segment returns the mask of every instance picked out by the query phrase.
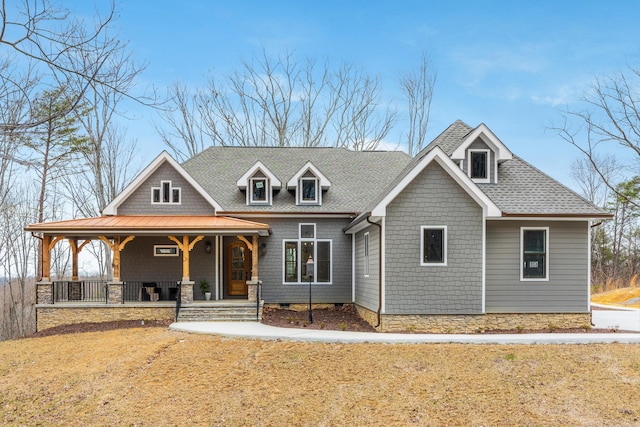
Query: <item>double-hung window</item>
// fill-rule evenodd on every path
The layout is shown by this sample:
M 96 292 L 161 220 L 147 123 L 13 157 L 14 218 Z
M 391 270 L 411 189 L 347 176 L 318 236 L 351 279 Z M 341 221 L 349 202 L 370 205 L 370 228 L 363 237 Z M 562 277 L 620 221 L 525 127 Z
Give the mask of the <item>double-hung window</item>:
M 426 266 L 447 266 L 447 226 L 421 226 L 421 265 Z
M 533 227 L 531 228 L 521 227 L 521 280 L 530 280 L 547 281 L 549 273 L 548 253 L 549 251 L 549 227 Z
M 265 178 L 252 178 L 250 181 L 250 188 L 251 186 L 250 195 L 250 203 L 255 204 L 269 203 L 268 194 L 268 180 Z
M 313 283 L 331 283 L 332 271 L 332 241 L 328 239 L 318 239 L 316 235 L 316 224 L 299 224 L 299 231 L 297 239 L 287 239 L 283 241 L 284 248 L 283 259 L 283 277 L 284 283 L 308 283 L 309 279 L 309 273 L 311 273 Z M 312 272 L 307 271 L 307 262 L 310 256 L 314 262 Z

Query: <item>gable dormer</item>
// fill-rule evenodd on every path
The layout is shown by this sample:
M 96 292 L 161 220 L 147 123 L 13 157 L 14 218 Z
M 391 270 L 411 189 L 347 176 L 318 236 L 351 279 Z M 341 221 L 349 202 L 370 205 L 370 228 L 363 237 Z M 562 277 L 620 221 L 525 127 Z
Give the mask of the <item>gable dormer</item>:
M 322 205 L 322 193 L 330 188 L 331 182 L 309 161 L 287 182 L 287 189 L 295 193 L 297 205 Z
M 273 192 L 281 190 L 281 181 L 264 165 L 259 160 L 237 181 L 237 185 L 240 190 L 246 192 L 246 205 L 272 205 Z
M 511 152 L 486 125 L 482 124 L 466 136 L 462 142 L 452 153 L 451 159 L 458 163 L 463 171 L 476 183 L 498 183 L 498 164 L 514 157 Z

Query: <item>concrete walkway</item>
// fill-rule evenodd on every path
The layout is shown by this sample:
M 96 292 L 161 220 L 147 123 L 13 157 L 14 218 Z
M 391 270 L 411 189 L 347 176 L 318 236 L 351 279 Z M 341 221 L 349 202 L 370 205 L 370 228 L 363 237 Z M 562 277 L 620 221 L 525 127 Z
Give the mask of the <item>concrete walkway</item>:
M 336 343 L 447 343 L 484 344 L 570 344 L 619 343 L 640 344 L 640 333 L 576 333 L 570 334 L 560 333 L 526 334 L 411 334 L 356 332 L 325 330 L 312 330 L 301 328 L 283 328 L 270 326 L 255 322 L 183 322 L 172 324 L 169 329 L 193 333 L 218 335 L 234 338 Z M 640 332 L 640 310 L 593 310 L 593 321 L 597 328 L 605 328 Z

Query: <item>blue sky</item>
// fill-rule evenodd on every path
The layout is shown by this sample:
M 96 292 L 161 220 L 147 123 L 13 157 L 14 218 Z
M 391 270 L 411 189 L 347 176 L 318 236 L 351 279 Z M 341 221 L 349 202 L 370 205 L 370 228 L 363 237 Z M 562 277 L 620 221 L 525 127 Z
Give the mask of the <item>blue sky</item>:
M 148 62 L 148 67 L 137 84 L 142 88 L 151 83 L 162 90 L 177 79 L 194 86 L 204 84 L 210 73 L 225 74 L 240 69 L 240 61 L 260 53 L 263 46 L 269 52 L 295 51 L 296 56 L 349 62 L 380 78 L 388 100 L 399 97 L 397 78 L 401 72 L 417 64 L 422 51 L 429 53 L 438 75 L 432 107 L 429 141 L 458 118 L 472 126 L 485 123 L 513 152 L 565 184 L 575 187 L 569 175 L 569 166 L 579 153 L 546 127 L 560 120 L 560 111 L 578 100 L 594 78 L 609 75 L 637 62 L 640 49 L 640 1 L 568 1 L 332 1 L 161 1 L 125 0 L 119 6 L 120 36 L 129 42 L 134 58 Z M 126 122 L 128 136 L 139 140 L 141 163 L 147 163 L 164 148 L 152 125 L 153 111 L 132 107 L 126 112 L 136 119 Z M 386 138 L 394 144 L 399 137 L 397 133 Z

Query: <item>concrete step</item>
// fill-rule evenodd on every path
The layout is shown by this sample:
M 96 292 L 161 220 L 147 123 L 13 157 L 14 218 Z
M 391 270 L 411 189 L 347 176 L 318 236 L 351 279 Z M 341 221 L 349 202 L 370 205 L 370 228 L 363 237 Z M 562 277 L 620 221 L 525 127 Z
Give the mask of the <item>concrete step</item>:
M 180 309 L 178 321 L 181 322 L 207 321 L 257 321 L 261 320 L 262 306 L 260 308 L 260 316 L 256 319 L 256 304 L 252 303 L 219 303 L 215 304 L 197 303 L 184 306 Z

